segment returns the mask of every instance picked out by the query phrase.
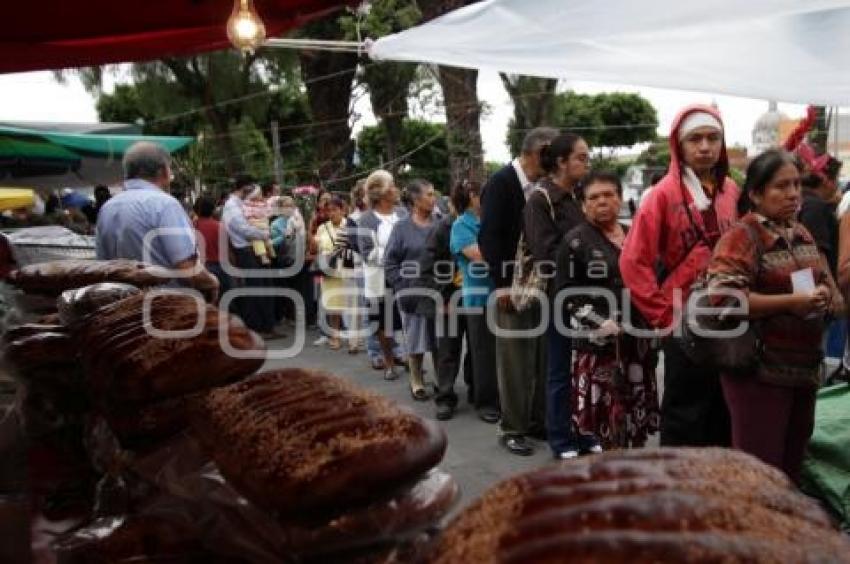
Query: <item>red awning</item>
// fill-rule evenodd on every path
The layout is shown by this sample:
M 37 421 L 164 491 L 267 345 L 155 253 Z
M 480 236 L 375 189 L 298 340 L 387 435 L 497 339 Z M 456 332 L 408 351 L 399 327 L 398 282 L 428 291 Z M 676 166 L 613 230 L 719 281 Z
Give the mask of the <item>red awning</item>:
M 83 0 L 22 0 L 5 3 L 3 10 L 3 29 L 0 33 L 0 73 L 5 73 L 87 66 L 134 61 L 144 61 L 170 56 L 182 56 L 230 47 L 226 32 L 226 22 L 232 11 L 234 0 Z M 255 0 L 254 4 L 266 27 L 268 37 L 276 37 L 288 30 L 343 6 L 358 3 L 352 0 Z

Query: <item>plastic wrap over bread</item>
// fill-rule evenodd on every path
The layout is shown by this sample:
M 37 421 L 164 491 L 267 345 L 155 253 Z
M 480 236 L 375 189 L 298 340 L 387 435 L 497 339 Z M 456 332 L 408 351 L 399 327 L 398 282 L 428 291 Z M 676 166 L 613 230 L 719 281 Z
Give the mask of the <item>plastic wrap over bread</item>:
M 495 486 L 464 511 L 447 528 L 428 559 L 433 563 L 559 562 L 638 563 L 663 562 L 850 562 L 850 541 L 834 529 L 827 515 L 811 500 L 796 492 L 783 474 L 746 454 L 722 449 L 649 449 L 617 452 L 563 463 L 514 477 Z
M 101 308 L 141 292 L 139 288 L 130 284 L 122 283 L 106 282 L 64 291 L 57 300 L 57 308 L 60 321 L 64 325 L 69 325 L 78 322 Z
M 458 486 L 450 476 L 438 469 L 432 469 L 416 481 L 394 490 L 388 490 L 367 504 L 351 507 L 340 506 L 333 512 L 318 518 L 305 514 L 284 518 L 245 499 L 220 473 L 216 465 L 191 434 L 180 434 L 153 451 L 134 458 L 132 465 L 133 473 L 153 483 L 159 491 L 174 498 L 173 510 L 167 511 L 171 515 L 186 515 L 184 521 L 198 523 L 204 546 L 216 554 L 237 555 L 249 562 L 264 563 L 293 562 L 341 563 L 357 562 L 361 555 L 370 564 L 381 562 L 416 562 L 414 557 L 397 559 L 399 554 L 407 553 L 436 530 L 458 497 Z
M 140 288 L 161 285 L 171 281 L 171 276 L 168 270 L 161 267 L 130 260 L 119 259 L 106 261 L 88 260 L 64 260 L 39 263 L 23 267 L 10 273 L 8 282 L 28 293 L 57 296 L 67 290 L 107 282 L 126 283 Z
M 323 372 L 298 369 L 288 369 L 259 374 L 242 382 L 207 393 L 192 409 L 192 426 L 226 478 L 237 490 L 254 503 L 285 515 L 319 514 L 338 508 L 371 501 L 384 493 L 414 480 L 439 463 L 446 449 L 446 436 L 437 424 L 419 417 L 381 396 L 362 390 L 345 380 Z
M 146 403 L 180 396 L 231 382 L 256 372 L 265 361 L 265 345 L 262 339 L 246 327 L 240 319 L 188 295 L 176 292 L 150 294 L 138 294 L 100 309 L 78 328 L 77 338 L 90 391 L 95 400 L 111 406 L 117 403 Z M 223 346 L 222 341 L 229 344 L 230 349 Z

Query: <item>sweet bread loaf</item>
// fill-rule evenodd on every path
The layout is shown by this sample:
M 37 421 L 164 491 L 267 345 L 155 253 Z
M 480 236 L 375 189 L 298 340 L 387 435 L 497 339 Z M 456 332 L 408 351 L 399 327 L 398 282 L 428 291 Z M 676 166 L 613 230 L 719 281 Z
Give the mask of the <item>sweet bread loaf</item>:
M 430 563 L 551 562 L 850 562 L 850 542 L 834 530 L 827 516 L 815 503 L 795 492 L 783 474 L 740 452 L 718 449 L 656 449 L 614 452 L 592 458 L 571 461 L 515 477 L 497 485 L 455 519 L 444 532 L 429 559 Z
M 5 351 L 5 360 L 22 371 L 53 365 L 76 365 L 78 352 L 72 337 L 64 332 L 41 332 L 20 338 L 8 344 Z M 19 330 L 21 335 L 26 331 Z
M 344 380 L 322 372 L 298 369 L 262 373 L 233 385 L 208 392 L 192 409 L 192 426 L 230 484 L 252 502 L 285 516 L 317 514 L 371 502 L 388 492 L 421 476 L 441 460 L 446 447 L 446 438 L 440 427 L 397 406 L 387 399 L 358 388 Z
M 25 266 L 10 273 L 7 281 L 27 293 L 42 294 L 57 296 L 67 290 L 105 282 L 127 283 L 140 288 L 166 284 L 171 278 L 168 270 L 161 267 L 130 260 L 119 259 L 104 261 L 80 260 L 62 260 L 39 263 Z
M 255 372 L 263 363 L 264 341 L 237 318 L 208 305 L 201 304 L 200 333 L 195 336 L 164 337 L 153 333 L 152 329 L 163 331 L 187 331 L 198 325 L 198 302 L 190 296 L 182 294 L 158 295 L 151 301 L 147 325 L 144 313 L 144 295 L 139 294 L 101 309 L 85 321 L 77 336 L 92 395 L 105 403 L 146 403 L 179 396 L 234 381 Z M 253 354 L 255 358 L 235 358 L 222 349 L 220 338 L 222 329 L 233 348 L 241 352 Z
M 171 398 L 127 409 L 122 406 L 107 407 L 103 411 L 103 417 L 124 448 L 130 448 L 147 445 L 174 435 L 187 427 L 188 423 L 187 407 L 193 395 Z

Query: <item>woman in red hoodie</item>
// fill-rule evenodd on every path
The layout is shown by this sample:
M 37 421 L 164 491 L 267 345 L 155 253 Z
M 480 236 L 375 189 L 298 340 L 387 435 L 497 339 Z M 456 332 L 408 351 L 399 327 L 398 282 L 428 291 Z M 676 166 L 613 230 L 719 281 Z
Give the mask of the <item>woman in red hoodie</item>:
M 670 333 L 694 282 L 706 269 L 714 247 L 721 235 L 736 223 L 740 189 L 728 176 L 729 167 L 720 115 L 714 107 L 692 106 L 683 110 L 674 121 L 670 133 L 671 161 L 668 172 L 641 204 L 624 244 L 620 260 L 620 267 L 624 283 L 630 292 L 630 298 L 651 325 L 664 336 Z M 682 446 L 729 445 L 729 419 L 717 371 L 693 364 L 675 342 L 669 339 L 664 344 L 664 394 L 661 411 L 661 445 Z

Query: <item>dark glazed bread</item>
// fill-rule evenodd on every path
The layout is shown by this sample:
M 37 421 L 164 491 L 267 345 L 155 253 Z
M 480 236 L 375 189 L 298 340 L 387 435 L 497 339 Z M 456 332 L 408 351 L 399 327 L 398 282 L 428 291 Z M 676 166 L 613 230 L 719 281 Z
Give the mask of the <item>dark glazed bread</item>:
M 163 268 L 131 260 L 113 260 L 103 261 L 81 260 L 61 260 L 34 264 L 23 267 L 10 273 L 8 280 L 12 284 L 27 293 L 43 294 L 56 296 L 67 290 L 105 282 L 127 283 L 140 288 L 166 284 L 171 278 L 169 271 Z
M 281 515 L 298 516 L 334 511 L 353 505 L 367 503 L 418 477 L 440 462 L 446 447 L 446 437 L 439 426 L 402 409 L 383 397 L 362 390 L 344 380 L 322 372 L 298 369 L 288 369 L 260 374 L 241 382 L 209 392 L 192 412 L 192 426 L 228 481 L 243 495 L 260 506 L 278 511 Z
M 564 463 L 514 477 L 494 487 L 453 521 L 436 545 L 429 561 L 433 563 L 447 563 L 666 562 L 850 562 L 850 542 L 834 530 L 827 516 L 814 502 L 794 491 L 783 474 L 742 453 L 720 449 L 649 449 L 617 452 Z
M 203 317 L 200 334 L 190 337 L 163 338 L 151 332 L 151 327 L 161 331 L 182 331 L 192 329 L 198 322 L 198 304 L 192 297 L 181 294 L 157 295 L 151 303 L 147 327 L 143 314 L 145 296 L 141 293 L 101 309 L 85 321 L 77 334 L 84 366 L 93 396 L 105 402 L 145 403 L 179 396 L 230 382 L 253 373 L 263 365 L 265 346 L 263 340 L 244 326 L 239 319 L 208 305 L 200 304 Z M 220 339 L 222 327 L 232 347 L 241 353 L 250 353 L 257 358 L 235 358 L 222 349 Z

